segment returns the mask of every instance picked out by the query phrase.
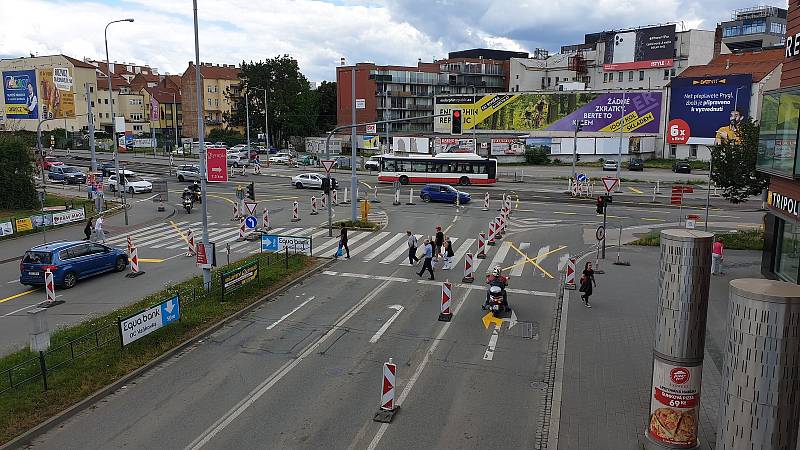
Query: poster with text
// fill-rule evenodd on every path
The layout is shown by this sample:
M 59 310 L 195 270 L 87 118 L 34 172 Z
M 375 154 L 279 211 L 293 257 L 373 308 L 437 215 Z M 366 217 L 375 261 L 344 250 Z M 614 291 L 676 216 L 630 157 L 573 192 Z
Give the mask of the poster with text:
M 392 149 L 394 152 L 411 153 L 416 153 L 429 154 L 429 139 L 421 137 L 408 137 L 392 136 Z
M 523 155 L 525 151 L 525 143 L 517 138 L 492 138 L 490 142 L 490 155 L 495 156 L 505 155 L 508 156 L 516 156 Z
M 615 71 L 654 68 L 668 68 L 673 66 L 675 54 L 675 24 L 610 33 L 606 33 L 604 60 L 603 70 L 608 71 Z
M 476 153 L 475 139 L 467 138 L 458 138 L 454 137 L 448 138 L 434 138 L 434 154 L 445 153 Z
M 656 441 L 678 448 L 694 448 L 697 444 L 698 420 L 702 366 L 685 366 L 660 360 L 657 357 L 654 361 L 650 415 L 648 430 L 649 437 Z
M 38 89 L 36 78 L 35 70 L 21 70 L 19 71 L 3 71 L 3 91 L 5 106 L 5 114 L 7 118 L 14 119 L 39 119 L 39 102 L 37 93 Z
M 724 140 L 738 141 L 736 130 L 740 121 L 748 117 L 752 83 L 752 74 L 718 77 L 700 77 L 674 78 L 671 82 L 672 92 L 670 102 L 669 120 L 666 132 L 667 142 L 671 144 L 694 144 L 713 145 Z
M 39 88 L 39 98 L 41 117 L 46 119 L 61 118 L 75 118 L 75 96 L 73 90 L 73 78 L 68 68 L 57 68 L 46 68 L 38 70 Z

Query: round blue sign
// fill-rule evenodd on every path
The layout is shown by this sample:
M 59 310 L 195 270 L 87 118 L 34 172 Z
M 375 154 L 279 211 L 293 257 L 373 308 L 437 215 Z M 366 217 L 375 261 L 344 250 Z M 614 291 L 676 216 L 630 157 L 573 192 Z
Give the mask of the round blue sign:
M 576 175 L 577 181 L 582 182 L 586 182 L 588 179 L 587 175 L 583 173 L 579 173 Z
M 256 228 L 257 224 L 257 218 L 254 216 L 247 216 L 245 219 L 245 224 L 247 228 Z

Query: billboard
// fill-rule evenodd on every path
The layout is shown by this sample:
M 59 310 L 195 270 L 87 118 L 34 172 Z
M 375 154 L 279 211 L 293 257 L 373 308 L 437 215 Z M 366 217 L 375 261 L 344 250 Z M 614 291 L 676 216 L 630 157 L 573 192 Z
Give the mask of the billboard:
M 5 116 L 10 119 L 39 119 L 39 114 L 36 75 L 34 70 L 21 70 L 17 71 L 3 71 L 3 91 L 5 106 Z
M 367 149 L 377 149 L 380 147 L 379 136 L 369 136 L 365 135 L 363 136 L 359 136 L 358 148 Z
M 73 90 L 73 79 L 69 69 L 56 67 L 57 68 L 46 68 L 38 70 L 39 90 L 39 101 L 42 119 L 61 118 L 75 118 L 75 96 Z
M 434 154 L 443 153 L 476 153 L 475 144 L 475 139 L 467 138 L 434 138 Z
M 723 139 L 732 140 L 737 139 L 735 131 L 739 121 L 749 115 L 752 80 L 752 74 L 710 77 L 697 77 L 675 78 L 671 80 L 671 91 L 669 119 L 666 132 L 666 136 L 668 144 L 693 144 L 714 145 Z
M 507 155 L 519 156 L 524 154 L 525 150 L 525 142 L 515 138 L 492 138 L 490 142 L 490 153 L 492 156 Z
M 436 96 L 435 113 L 447 115 L 434 120 L 434 132 L 441 133 L 450 133 L 450 111 L 456 107 L 464 111 L 463 129 L 491 130 L 505 132 L 527 132 L 540 131 L 573 132 L 576 120 L 584 121 L 583 132 L 619 133 L 622 123 L 622 114 L 624 110 L 624 133 L 658 134 L 659 130 L 662 99 L 662 93 L 657 91 L 613 92 L 570 91 L 563 92 L 502 93 L 479 96 Z
M 418 153 L 429 154 L 429 138 L 413 137 L 396 137 L 392 136 L 392 148 L 394 152 Z
M 613 33 L 606 33 L 604 61 L 603 67 L 605 71 L 615 71 L 654 68 L 672 68 L 675 55 L 675 24 Z

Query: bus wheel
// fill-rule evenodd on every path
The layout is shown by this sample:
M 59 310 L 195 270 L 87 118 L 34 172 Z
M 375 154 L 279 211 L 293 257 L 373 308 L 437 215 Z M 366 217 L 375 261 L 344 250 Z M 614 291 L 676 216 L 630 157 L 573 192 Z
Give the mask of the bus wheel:
M 464 186 L 466 186 L 470 184 L 469 178 L 464 176 L 462 176 L 459 180 L 459 185 Z
M 399 178 L 400 185 L 407 185 L 409 182 L 408 177 L 404 175 Z

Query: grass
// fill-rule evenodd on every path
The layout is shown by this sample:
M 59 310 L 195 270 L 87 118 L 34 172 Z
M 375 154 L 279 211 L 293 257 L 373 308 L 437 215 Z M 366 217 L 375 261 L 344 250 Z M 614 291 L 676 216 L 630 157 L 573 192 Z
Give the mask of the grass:
M 49 389 L 45 391 L 40 377 L 0 395 L 0 445 L 73 405 L 132 371 L 139 368 L 188 339 L 198 334 L 223 318 L 228 317 L 311 269 L 315 263 L 315 259 L 301 255 L 289 255 L 287 269 L 285 255 L 263 253 L 231 264 L 213 271 L 213 285 L 210 293 L 203 290 L 202 277 L 194 277 L 174 286 L 170 286 L 131 305 L 102 316 L 53 332 L 51 340 L 51 349 L 45 358 L 49 368 L 61 363 L 65 365 L 47 374 Z M 181 320 L 136 341 L 122 350 L 116 325 L 117 317 L 124 317 L 176 295 L 181 295 Z M 7 369 L 22 363 L 14 372 L 14 377 L 20 380 L 38 373 L 37 355 L 25 349 L 0 358 L 0 391 L 9 386 Z M 259 261 L 260 267 L 258 279 L 238 290 L 225 295 L 225 302 L 221 301 L 219 282 L 221 273 L 241 266 L 250 261 Z M 70 362 L 70 351 L 87 353 Z M 94 339 L 99 339 L 101 345 L 97 349 Z M 65 344 L 73 340 L 72 348 Z
M 722 240 L 725 249 L 740 250 L 763 250 L 764 233 L 763 230 L 757 229 L 752 230 L 742 230 L 731 233 L 719 233 L 715 235 Z M 651 246 L 660 246 L 660 232 L 651 232 L 640 237 L 630 245 Z
M 654 159 L 644 160 L 644 168 L 651 168 L 672 169 L 673 164 L 678 160 L 676 159 L 665 159 Z M 689 162 L 690 166 L 693 170 L 709 170 L 709 163 L 704 161 L 693 160 Z
M 331 225 L 335 228 L 339 228 L 344 223 L 345 227 L 353 229 L 353 228 L 362 229 L 377 230 L 380 226 L 377 224 L 372 222 L 359 220 L 354 221 L 347 220 L 335 222 Z
M 69 210 L 72 207 L 77 209 L 88 203 L 90 207 L 93 202 L 85 198 L 81 198 L 63 197 L 56 194 L 48 193 L 45 198 L 45 207 L 60 206 L 67 206 Z M 7 209 L 0 209 L 0 222 L 8 221 L 8 220 L 16 218 L 23 218 L 41 214 L 41 210 L 38 208 L 34 209 L 15 209 L 11 210 Z

